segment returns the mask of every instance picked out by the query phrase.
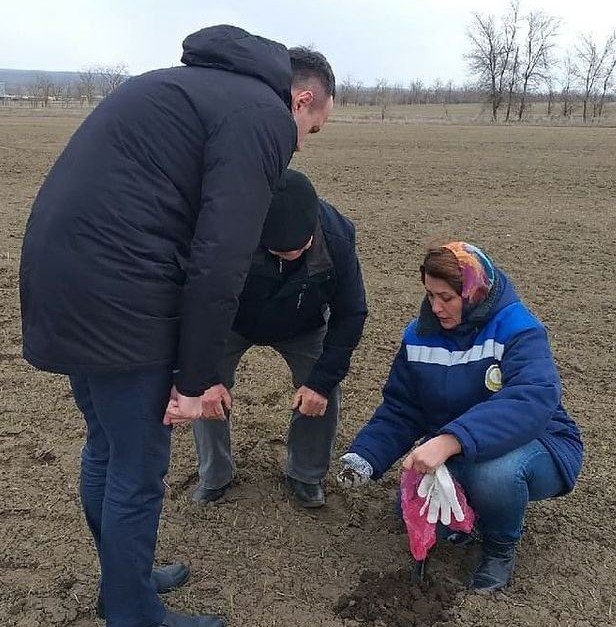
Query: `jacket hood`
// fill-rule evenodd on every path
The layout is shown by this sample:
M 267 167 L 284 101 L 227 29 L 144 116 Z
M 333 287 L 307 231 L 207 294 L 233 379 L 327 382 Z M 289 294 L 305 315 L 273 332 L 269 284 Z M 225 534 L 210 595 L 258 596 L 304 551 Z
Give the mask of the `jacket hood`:
M 494 315 L 499 311 L 511 304 L 520 300 L 513 284 L 506 273 L 499 268 L 495 268 L 498 279 L 502 287 L 501 288 L 499 296 L 495 301 L 490 313 L 490 317 Z
M 292 70 L 288 51 L 284 45 L 265 38 L 253 35 L 240 28 L 227 25 L 220 25 L 202 29 L 186 37 L 183 44 L 182 64 L 214 68 L 254 77 L 264 82 L 272 88 L 286 104 L 290 106 Z

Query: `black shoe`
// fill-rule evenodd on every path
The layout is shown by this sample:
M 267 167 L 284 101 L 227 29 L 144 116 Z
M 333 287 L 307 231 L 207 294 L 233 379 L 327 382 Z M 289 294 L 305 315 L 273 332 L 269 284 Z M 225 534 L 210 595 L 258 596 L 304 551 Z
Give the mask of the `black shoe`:
M 226 624 L 223 618 L 219 616 L 211 615 L 191 616 L 177 613 L 167 610 L 165 618 L 159 627 L 225 627 Z
M 296 502 L 303 507 L 308 508 L 317 508 L 322 507 L 325 503 L 325 497 L 323 489 L 320 483 L 315 484 L 311 484 L 300 481 L 288 476 L 286 478 L 286 482 L 291 491 L 293 497 Z
M 484 540 L 482 547 L 481 560 L 478 567 L 475 571 L 469 586 L 473 590 L 487 593 L 499 590 L 507 586 L 510 582 L 513 575 L 515 560 L 515 553 L 516 543 L 503 543 Z
M 179 562 L 165 566 L 153 568 L 151 578 L 155 588 L 159 594 L 164 594 L 184 585 L 188 579 L 190 572 L 187 566 Z
M 190 572 L 188 567 L 181 563 L 174 563 L 166 566 L 158 567 L 153 568 L 151 577 L 153 585 L 157 593 L 162 594 L 169 592 L 174 589 L 178 588 L 185 584 L 188 579 Z M 96 608 L 96 613 L 99 618 L 105 618 L 105 613 L 104 604 L 102 598 L 99 593 Z
M 201 483 L 196 488 L 191 497 L 194 502 L 201 503 L 214 502 L 222 498 L 231 485 L 232 481 L 219 488 L 215 489 L 206 488 Z

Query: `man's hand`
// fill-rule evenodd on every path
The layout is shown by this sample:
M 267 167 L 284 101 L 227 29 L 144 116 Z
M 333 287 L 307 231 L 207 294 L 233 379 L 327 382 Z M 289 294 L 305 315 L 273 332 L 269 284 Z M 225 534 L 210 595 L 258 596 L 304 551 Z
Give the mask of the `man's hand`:
M 407 469 L 412 469 L 419 473 L 432 473 L 450 457 L 461 452 L 461 446 L 457 438 L 450 434 L 442 434 L 431 439 L 414 449 L 405 459 L 402 466 Z
M 171 390 L 169 402 L 163 420 L 163 424 L 168 425 L 181 425 L 186 424 L 194 420 L 201 418 L 202 414 L 201 403 L 201 397 L 187 397 L 179 394 L 174 385 Z
M 319 417 L 324 415 L 327 407 L 327 398 L 305 386 L 301 386 L 296 392 L 292 401 L 292 409 L 297 411 L 306 416 Z
M 207 389 L 201 397 L 201 402 L 203 418 L 207 419 L 224 420 L 231 409 L 232 403 L 232 398 L 225 386 L 221 384 L 217 384 Z

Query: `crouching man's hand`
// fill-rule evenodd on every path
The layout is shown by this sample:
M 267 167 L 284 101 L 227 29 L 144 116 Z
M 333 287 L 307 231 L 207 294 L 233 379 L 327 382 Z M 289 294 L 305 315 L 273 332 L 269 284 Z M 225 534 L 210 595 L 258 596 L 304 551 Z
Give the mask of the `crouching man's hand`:
M 343 467 L 337 476 L 337 480 L 344 488 L 353 488 L 358 487 L 368 482 L 373 473 L 373 469 L 370 463 L 356 453 L 346 453 L 340 459 Z
M 207 389 L 201 397 L 202 416 L 206 419 L 223 420 L 225 419 L 232 406 L 232 399 L 230 394 L 226 387 L 220 383 Z
M 305 386 L 301 386 L 296 392 L 292 401 L 292 409 L 297 411 L 306 416 L 319 417 L 324 415 L 327 407 L 327 398 Z

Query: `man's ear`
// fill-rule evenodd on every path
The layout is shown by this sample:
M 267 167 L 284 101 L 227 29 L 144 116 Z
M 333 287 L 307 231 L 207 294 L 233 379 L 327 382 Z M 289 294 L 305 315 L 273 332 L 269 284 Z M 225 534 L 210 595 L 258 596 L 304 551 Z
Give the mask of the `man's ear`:
M 294 111 L 310 106 L 314 101 L 314 93 L 310 90 L 299 90 L 292 95 L 292 107 Z

